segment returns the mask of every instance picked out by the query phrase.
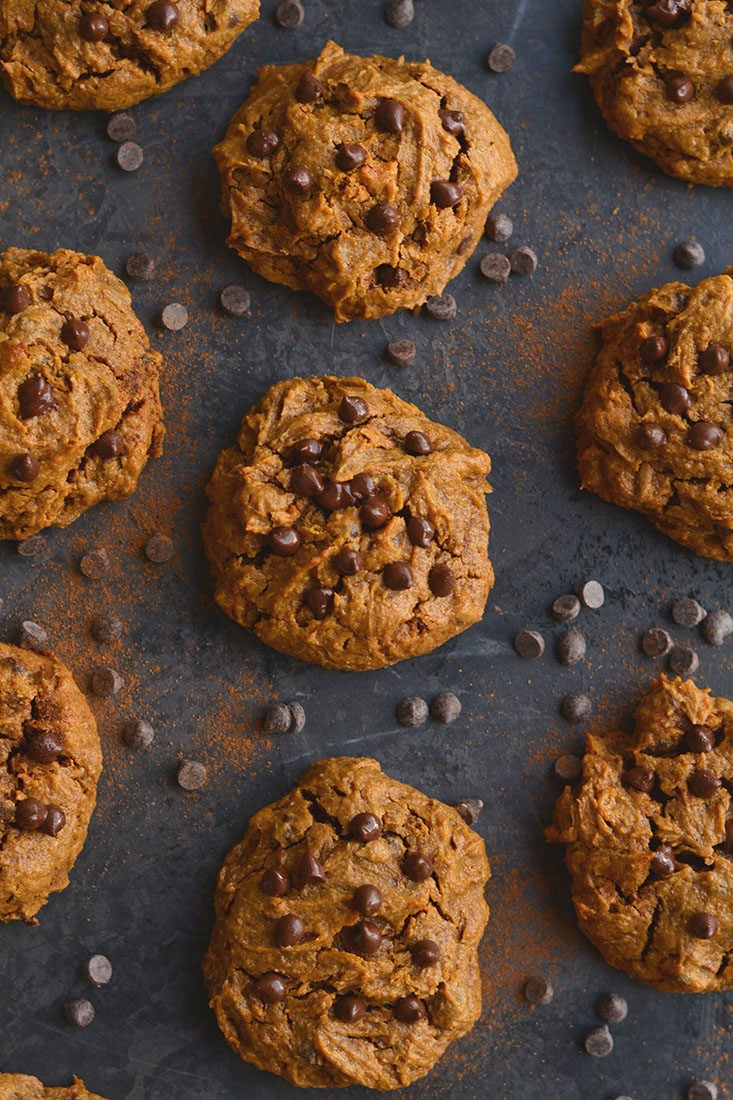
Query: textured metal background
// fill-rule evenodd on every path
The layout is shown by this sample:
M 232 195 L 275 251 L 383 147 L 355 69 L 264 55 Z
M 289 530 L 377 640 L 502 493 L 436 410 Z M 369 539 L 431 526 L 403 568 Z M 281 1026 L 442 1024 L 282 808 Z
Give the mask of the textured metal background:
M 216 869 L 254 809 L 282 794 L 310 761 L 331 754 L 374 754 L 389 773 L 447 801 L 479 795 L 487 804 L 478 826 L 492 859 L 491 922 L 481 949 L 486 1011 L 470 1036 L 452 1048 L 429 1077 L 400 1095 L 431 1100 L 459 1097 L 560 1100 L 669 1100 L 697 1074 L 731 1082 L 728 1033 L 731 997 L 659 994 L 609 969 L 576 929 L 562 857 L 542 841 L 558 786 L 550 774 L 555 755 L 582 742 L 558 715 L 558 701 L 569 689 L 589 689 L 596 703 L 595 729 L 627 712 L 656 669 L 637 649 L 640 631 L 666 619 L 673 596 L 691 594 L 711 609 L 729 603 L 731 568 L 697 558 L 659 535 L 645 521 L 578 492 L 570 420 L 594 348 L 590 324 L 652 286 L 677 276 L 670 257 L 675 241 L 696 235 L 708 252 L 700 277 L 720 271 L 731 259 L 730 194 L 674 182 L 607 132 L 583 78 L 572 75 L 579 30 L 579 0 L 416 0 L 417 19 L 403 32 L 382 21 L 383 0 L 305 0 L 306 20 L 294 33 L 274 25 L 275 0 L 263 0 L 262 18 L 211 71 L 133 109 L 146 159 L 140 172 L 128 176 L 113 166 L 102 115 L 37 112 L 0 95 L 0 242 L 48 249 L 62 245 L 99 254 L 119 273 L 130 250 L 146 247 L 159 259 L 156 282 L 134 287 L 135 306 L 165 358 L 162 385 L 168 428 L 165 458 L 150 466 L 130 501 L 96 508 L 65 531 L 52 531 L 41 559 L 22 559 L 10 543 L 0 547 L 0 636 L 10 641 L 21 618 L 46 624 L 54 648 L 86 686 L 90 670 L 106 656 L 87 633 L 90 616 L 103 607 L 125 619 L 126 635 L 109 659 L 127 679 L 115 701 L 93 701 L 106 753 L 97 811 L 67 892 L 53 896 L 36 927 L 0 928 L 0 1070 L 36 1073 L 49 1083 L 68 1083 L 73 1071 L 110 1100 L 266 1100 L 296 1096 L 299 1090 L 241 1063 L 225 1044 L 210 1013 L 199 967 L 211 927 Z M 270 652 L 215 610 L 201 548 L 202 490 L 219 450 L 232 442 L 241 414 L 277 378 L 328 372 L 360 375 L 413 401 L 493 455 L 492 555 L 498 578 L 483 623 L 433 654 L 378 673 L 339 675 Z M 460 314 L 450 325 L 404 313 L 379 321 L 336 326 L 318 300 L 264 283 L 227 249 L 211 149 L 250 87 L 257 63 L 311 58 L 329 36 L 354 52 L 428 57 L 485 99 L 511 134 L 521 175 L 497 208 L 515 218 L 514 246 L 528 242 L 541 256 L 537 275 L 496 289 L 476 272 L 484 244 L 452 287 Z M 550 600 L 591 575 L 606 585 L 607 606 L 579 620 L 589 640 L 588 660 L 571 671 L 558 666 L 549 650 L 538 663 L 521 662 L 509 644 L 518 629 L 530 625 L 556 636 L 546 611 Z M 626 995 L 631 1009 L 610 1057 L 594 1061 L 579 1049 L 598 994 L 613 989 Z M 465 708 L 455 726 L 402 731 L 393 716 L 400 697 L 457 690 Z M 309 719 L 302 735 L 270 741 L 257 731 L 257 717 L 274 699 L 301 699 Z M 716 651 L 700 642 L 700 682 L 732 694 L 731 647 Z M 132 714 L 149 718 L 158 732 L 153 748 L 133 755 L 119 740 L 120 724 Z M 252 292 L 253 316 L 238 321 L 218 311 L 218 290 L 238 280 Z M 90 992 L 78 969 L 93 950 L 108 953 L 116 970 L 110 986 Z M 108 580 L 92 584 L 77 572 L 85 548 L 107 546 L 115 564 Z M 193 795 L 176 788 L 175 769 L 183 754 L 207 763 L 210 783 Z M 557 993 L 550 1007 L 531 1009 L 521 998 L 522 981 L 533 971 L 551 977 Z M 177 557 L 164 567 L 147 564 L 140 550 L 153 529 L 171 532 Z M 84 1032 L 64 1025 L 61 1007 L 70 995 L 88 994 L 98 1012 Z M 383 346 L 398 335 L 416 341 L 419 360 L 407 371 L 384 364 Z M 503 77 L 488 73 L 484 55 L 496 40 L 516 46 L 518 64 Z M 156 319 L 172 299 L 187 303 L 191 322 L 180 334 L 163 333 Z

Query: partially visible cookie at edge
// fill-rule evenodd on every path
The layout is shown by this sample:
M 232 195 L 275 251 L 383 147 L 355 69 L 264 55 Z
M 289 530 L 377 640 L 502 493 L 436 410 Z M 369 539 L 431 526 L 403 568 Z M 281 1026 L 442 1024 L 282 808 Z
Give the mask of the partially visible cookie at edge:
M 52 892 L 63 890 L 69 884 L 68 874 L 82 848 L 96 800 L 96 787 L 102 768 L 101 748 L 94 717 L 67 667 L 51 654 L 41 654 L 0 643 L 0 921 L 19 919 L 31 923 Z
M 82 1081 L 75 1077 L 72 1085 L 67 1087 L 58 1087 L 46 1086 L 37 1078 L 29 1075 L 19 1074 L 0 1073 L 0 1100 L 105 1100 L 100 1095 L 89 1092 Z
M 490 872 L 483 843 L 454 809 L 384 774 L 375 760 L 344 757 L 314 763 L 288 795 L 252 816 L 244 839 L 229 852 L 220 873 L 216 895 L 217 921 L 203 966 L 212 1005 L 227 1043 L 245 1060 L 305 1087 L 341 1087 L 357 1084 L 384 1091 L 404 1086 L 428 1073 L 451 1041 L 469 1032 L 481 1012 L 481 989 L 477 950 L 489 914 L 482 892 Z
M 222 209 L 232 222 L 229 244 L 262 276 L 295 289 L 310 289 L 334 309 L 335 320 L 376 317 L 421 305 L 430 296 L 437 295 L 463 267 L 482 236 L 488 211 L 518 172 L 507 135 L 485 104 L 461 85 L 426 62 L 349 55 L 331 41 L 315 60 L 302 64 L 263 67 L 247 101 L 235 115 L 215 154 L 222 181 Z

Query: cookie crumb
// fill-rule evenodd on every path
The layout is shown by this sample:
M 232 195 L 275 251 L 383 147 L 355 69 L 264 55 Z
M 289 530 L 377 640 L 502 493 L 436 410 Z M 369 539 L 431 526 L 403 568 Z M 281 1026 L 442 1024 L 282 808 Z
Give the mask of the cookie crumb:
M 415 728 L 424 725 L 427 721 L 429 714 L 429 709 L 425 700 L 417 696 L 410 696 L 400 702 L 396 710 L 396 716 L 399 723 L 403 726 L 409 728 Z
M 196 790 L 204 787 L 207 781 L 207 769 L 202 763 L 192 760 L 185 760 L 179 766 L 177 773 L 177 781 L 180 787 L 188 791 Z

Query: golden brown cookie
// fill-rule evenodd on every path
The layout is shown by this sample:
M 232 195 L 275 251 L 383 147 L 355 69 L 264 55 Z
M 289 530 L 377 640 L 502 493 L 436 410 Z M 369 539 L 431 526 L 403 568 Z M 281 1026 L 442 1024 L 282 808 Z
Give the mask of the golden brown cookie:
M 120 110 L 162 92 L 210 66 L 227 51 L 241 32 L 259 16 L 259 0 L 127 0 L 124 4 L 103 0 L 89 3 L 84 0 L 6 0 L 0 4 L 0 63 L 5 88 L 20 102 L 47 108 Z
M 253 815 L 243 840 L 230 851 L 220 872 L 216 897 L 217 921 L 203 966 L 212 1005 L 227 1042 L 244 1059 L 304 1087 L 360 1085 L 381 1090 L 403 1087 L 427 1073 L 453 1040 L 467 1033 L 481 1014 L 481 993 L 477 948 L 489 915 L 482 891 L 490 873 L 483 842 L 450 807 L 386 776 L 374 759 L 342 757 L 314 763 L 290 794 Z
M 574 790 L 567 786 L 556 805 L 553 826 L 548 829 L 548 839 L 565 844 L 567 861 L 572 877 L 573 898 L 581 930 L 594 942 L 608 963 L 662 990 L 700 992 L 733 988 L 733 959 L 729 953 L 733 932 L 733 816 L 730 809 L 733 786 L 733 703 L 698 689 L 692 681 L 668 681 L 663 675 L 636 709 L 633 735 L 611 732 L 603 738 L 588 735 L 581 784 Z
M 377 668 L 430 651 L 480 619 L 494 577 L 487 555 L 489 524 L 485 501 L 490 459 L 449 428 L 430 421 L 414 406 L 357 378 L 291 379 L 274 385 L 244 417 L 236 445 L 222 452 L 207 490 L 212 505 L 204 528 L 205 544 L 215 581 L 215 597 L 223 611 L 275 649 L 324 666 L 350 670 Z
M 733 269 L 729 272 L 704 280 L 694 289 L 677 282 L 660 287 L 599 325 L 601 348 L 586 385 L 582 406 L 575 417 L 581 484 L 607 500 L 642 512 L 663 532 L 700 555 L 733 562 L 733 422 L 731 396 L 733 341 Z
M 21 918 L 30 923 L 51 894 L 68 886 L 68 874 L 82 848 L 96 800 L 96 787 L 102 766 L 101 749 L 94 717 L 67 667 L 50 654 L 40 654 L 0 643 L 0 922 Z
M 222 208 L 233 224 L 228 242 L 256 271 L 274 282 L 312 291 L 333 308 L 336 320 L 377 317 L 421 305 L 429 296 L 440 294 L 448 281 L 461 270 L 481 238 L 488 212 L 518 172 L 508 137 L 486 105 L 450 77 L 423 63 L 349 55 L 331 41 L 312 63 L 262 67 L 258 82 L 214 152 L 222 179 Z
M 163 433 L 158 385 L 159 354 L 151 349 L 145 331 L 132 310 L 128 289 L 98 258 L 63 249 L 49 254 L 9 247 L 0 257 L 0 538 L 22 539 L 50 525 L 66 526 L 97 501 L 130 495 L 148 458 L 160 455 Z
M 45 1087 L 38 1078 L 21 1074 L 0 1074 L 0 1100 L 105 1100 L 98 1095 L 89 1092 L 82 1081 L 75 1077 L 72 1085 L 68 1087 Z
M 733 186 L 733 7 L 723 0 L 584 0 L 581 60 L 575 71 L 588 74 L 598 105 L 612 130 L 658 163 L 666 172 L 683 180 L 717 186 Z

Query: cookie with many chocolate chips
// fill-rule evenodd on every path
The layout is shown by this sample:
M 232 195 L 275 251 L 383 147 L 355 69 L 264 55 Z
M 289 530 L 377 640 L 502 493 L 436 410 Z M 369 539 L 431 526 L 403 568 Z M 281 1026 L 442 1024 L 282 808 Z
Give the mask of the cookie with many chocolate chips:
M 0 539 L 23 539 L 50 525 L 66 526 L 97 501 L 130 495 L 148 458 L 160 455 L 163 433 L 158 385 L 159 354 L 151 349 L 145 331 L 132 310 L 129 291 L 99 258 L 62 249 L 48 254 L 11 247 L 0 255 Z
M 336 320 L 376 317 L 421 305 L 428 297 L 441 294 L 447 282 L 461 270 L 482 236 L 488 211 L 517 174 L 516 165 L 507 135 L 484 103 L 429 63 L 350 55 L 328 42 L 318 58 L 305 64 L 265 67 L 245 104 L 236 114 L 215 154 L 222 180 L 222 209 L 232 222 L 229 243 L 260 275 L 296 289 L 310 289 L 333 309 Z
M 96 800 L 96 788 L 102 765 L 101 749 L 94 717 L 67 667 L 50 654 L 40 654 L 0 643 L 0 921 L 22 919 L 30 923 L 51 894 L 68 886 L 68 874 L 82 848 Z
M 0 65 L 5 88 L 20 102 L 47 108 L 120 110 L 162 92 L 210 66 L 227 51 L 238 36 L 259 14 L 259 0 L 127 0 L 123 3 L 81 0 L 35 0 L 25 3 L 6 2 L 0 3 Z
M 603 738 L 588 735 L 581 782 L 575 790 L 567 787 L 555 806 L 554 823 L 547 831 L 548 839 L 566 845 L 566 856 L 572 879 L 573 898 L 581 930 L 594 942 L 608 963 L 662 990 L 700 992 L 733 988 L 733 959 L 730 954 L 733 920 L 730 898 L 733 891 L 733 703 L 698 689 L 692 681 L 668 681 L 663 675 L 636 709 L 633 735 L 613 731 Z
M 584 0 L 582 58 L 575 71 L 588 74 L 598 105 L 612 130 L 658 163 L 668 173 L 686 181 L 717 186 L 733 186 L 733 6 L 723 0 Z
M 67 1087 L 46 1087 L 38 1078 L 22 1074 L 6 1074 L 0 1073 L 0 1100 L 105 1100 L 100 1096 L 88 1091 L 81 1080 L 74 1078 L 74 1083 Z
M 481 995 L 477 948 L 489 915 L 483 893 L 490 872 L 482 841 L 453 809 L 385 775 L 375 760 L 343 757 L 314 763 L 288 795 L 253 815 L 243 840 L 229 852 L 219 876 L 216 898 L 217 921 L 203 967 L 217 1021 L 228 1043 L 242 1058 L 304 1087 L 342 1087 L 355 1084 L 381 1090 L 403 1087 L 427 1073 L 452 1041 L 468 1032 L 480 1015 Z
M 607 500 L 640 511 L 663 532 L 700 555 L 733 562 L 733 417 L 731 413 L 731 386 L 733 382 L 733 269 L 727 273 L 704 280 L 694 289 L 675 281 L 647 294 L 623 311 L 598 325 L 602 346 L 588 380 L 581 408 L 575 417 L 581 484 Z
M 278 382 L 244 417 L 236 445 L 222 452 L 207 490 L 211 504 L 204 530 L 206 549 L 214 576 L 216 601 L 227 614 L 275 649 L 324 666 L 350 670 L 377 668 L 430 651 L 480 619 L 494 577 L 487 555 L 489 523 L 485 500 L 490 459 L 450 429 L 429 420 L 414 406 L 359 379 L 326 377 Z

